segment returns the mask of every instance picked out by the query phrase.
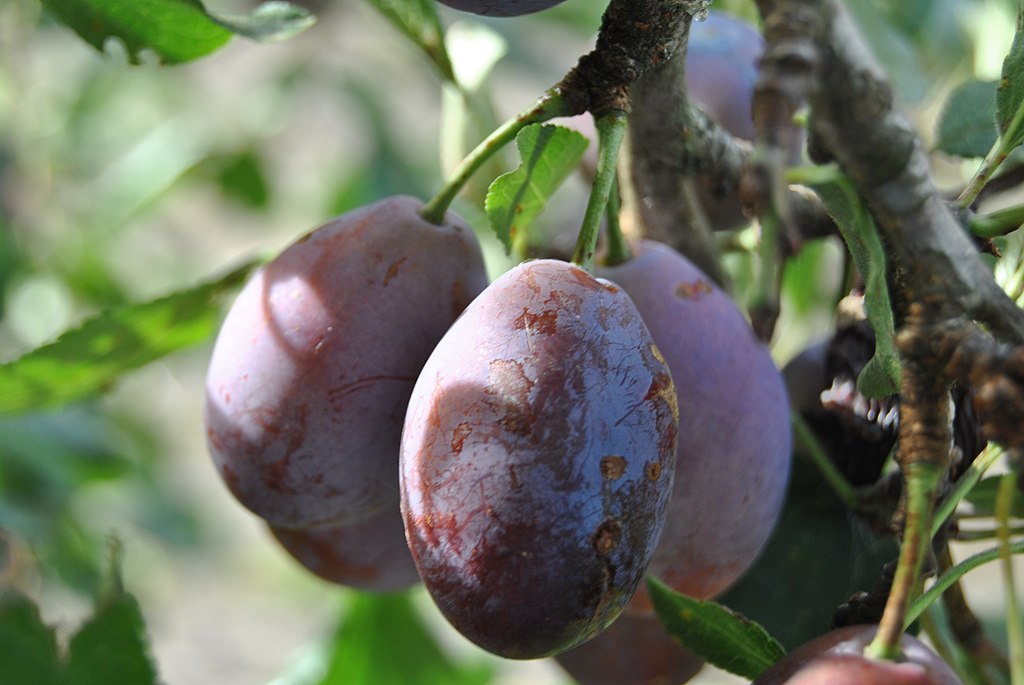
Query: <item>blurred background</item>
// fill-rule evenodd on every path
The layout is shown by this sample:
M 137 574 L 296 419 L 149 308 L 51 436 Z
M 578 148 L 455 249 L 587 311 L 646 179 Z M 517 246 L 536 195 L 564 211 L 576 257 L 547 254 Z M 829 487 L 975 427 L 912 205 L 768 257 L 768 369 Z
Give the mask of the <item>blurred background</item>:
M 259 45 L 240 38 L 208 57 L 180 66 L 129 65 L 123 46 L 111 41 L 102 55 L 45 14 L 37 0 L 6 0 L 0 7 L 0 362 L 12 360 L 105 309 L 157 297 L 226 273 L 248 259 L 273 255 L 301 234 L 344 210 L 396 193 L 430 197 L 459 153 L 489 130 L 463 132 L 464 111 L 417 49 L 364 1 L 306 1 L 320 21 L 290 41 Z M 38 599 L 44 619 L 66 636 L 89 614 L 112 536 L 124 543 L 124 586 L 139 599 L 161 680 L 167 683 L 315 683 L 326 668 L 336 630 L 355 595 L 314 578 L 281 552 L 257 519 L 231 499 L 207 456 L 201 419 L 203 379 L 213 337 L 124 376 L 101 397 L 54 410 L 0 416 L 0 579 Z M 995 79 L 1012 37 L 1016 4 L 1011 0 L 855 0 L 849 3 L 927 144 L 935 142 L 934 121 L 949 91 L 969 78 Z M 604 3 L 593 0 L 570 0 L 548 12 L 515 20 L 485 20 L 441 8 L 457 69 L 495 63 L 480 87 L 481 120 L 498 122 L 518 111 L 563 76 L 592 45 Z M 780 365 L 831 328 L 841 244 L 826 240 L 812 244 L 787 267 L 784 308 L 772 353 Z M 446 627 L 422 590 L 413 602 L 445 648 L 470 669 L 492 674 L 496 683 L 566 684 L 572 682 L 552 661 L 508 662 L 487 656 Z M 574 176 L 540 219 L 552 234 L 577 228 L 587 193 L 582 177 Z M 488 229 L 480 196 L 469 192 L 455 207 L 480 233 L 492 278 L 512 265 Z M 945 187 L 956 188 L 976 165 L 935 153 L 936 173 Z M 738 302 L 744 301 L 750 255 L 741 251 L 727 256 Z M 751 2 L 716 0 L 713 8 L 753 18 Z M 709 667 L 693 683 L 742 682 Z M 244 11 L 256 3 L 209 0 L 211 10 Z M 998 609 L 999 597 L 978 596 L 978 609 Z

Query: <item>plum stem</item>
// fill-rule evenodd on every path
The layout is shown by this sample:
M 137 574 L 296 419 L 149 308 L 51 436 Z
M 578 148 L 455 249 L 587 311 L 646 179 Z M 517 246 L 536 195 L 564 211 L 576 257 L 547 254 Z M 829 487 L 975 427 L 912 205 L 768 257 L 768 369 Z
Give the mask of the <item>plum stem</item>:
M 917 586 L 921 566 L 929 544 L 934 492 L 944 472 L 943 466 L 925 461 L 918 461 L 905 465 L 904 470 L 906 489 L 906 518 L 898 563 L 891 590 L 876 636 L 866 650 L 867 655 L 876 658 L 894 660 L 900 657 L 900 638 L 904 630 L 904 622 L 912 596 Z
M 596 248 L 600 230 L 601 221 L 605 213 L 616 180 L 618 155 L 626 128 L 627 114 L 622 110 L 609 110 L 599 116 L 595 116 L 595 123 L 598 139 L 598 159 L 594 181 L 571 262 L 589 272 L 593 271 Z
M 423 207 L 420 213 L 425 220 L 436 225 L 443 224 L 445 214 L 456 196 L 471 177 L 486 161 L 502 148 L 514 140 L 519 132 L 528 125 L 542 123 L 561 116 L 569 116 L 575 113 L 560 87 L 556 86 L 549 89 L 533 103 L 497 128 L 482 141 L 463 159 L 437 193 Z
M 1017 488 L 1017 475 L 1011 472 L 1001 475 L 995 503 L 995 516 L 999 533 L 998 538 L 1006 602 L 1006 619 L 1011 681 L 1012 685 L 1024 685 L 1024 625 L 1021 618 L 1016 591 L 1009 526 L 1013 502 Z
M 607 219 L 607 253 L 604 260 L 605 266 L 612 266 L 626 262 L 631 258 L 631 251 L 623 233 L 620 221 L 620 197 L 618 187 L 618 179 L 616 179 L 609 196 L 606 213 Z

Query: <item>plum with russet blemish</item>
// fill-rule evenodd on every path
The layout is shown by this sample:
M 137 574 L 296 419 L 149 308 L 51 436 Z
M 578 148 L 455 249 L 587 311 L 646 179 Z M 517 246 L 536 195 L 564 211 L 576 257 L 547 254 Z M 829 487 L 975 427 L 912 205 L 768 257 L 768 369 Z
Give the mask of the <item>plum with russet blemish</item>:
M 294 528 L 344 524 L 398 503 L 397 464 L 400 432 L 409 395 L 423 363 L 452 322 L 487 283 L 481 251 L 473 231 L 450 212 L 441 226 L 432 224 L 420 217 L 421 202 L 401 195 L 343 214 L 295 242 L 251 277 L 228 312 L 217 339 L 207 375 L 205 417 L 209 451 L 230 490 L 240 502 L 274 526 Z
M 655 547 L 671 489 L 678 418 L 671 376 L 632 302 L 621 290 L 564 261 L 540 260 L 521 264 L 498 279 L 471 304 L 438 345 L 422 371 L 410 402 L 402 439 L 400 482 L 408 542 L 423 581 L 446 618 L 465 636 L 487 650 L 510 658 L 535 658 L 562 652 L 600 632 L 618 615 L 637 588 Z
M 733 301 L 690 261 L 664 244 L 643 240 L 633 246 L 633 257 L 619 265 L 598 267 L 596 274 L 621 286 L 632 298 L 671 370 L 677 392 L 680 417 L 675 487 L 658 549 L 648 571 L 679 592 L 701 599 L 713 598 L 731 585 L 752 565 L 771 534 L 781 510 L 788 481 L 791 459 L 791 434 L 786 390 L 781 374 Z M 641 589 L 631 606 L 639 610 L 651 611 L 645 588 Z

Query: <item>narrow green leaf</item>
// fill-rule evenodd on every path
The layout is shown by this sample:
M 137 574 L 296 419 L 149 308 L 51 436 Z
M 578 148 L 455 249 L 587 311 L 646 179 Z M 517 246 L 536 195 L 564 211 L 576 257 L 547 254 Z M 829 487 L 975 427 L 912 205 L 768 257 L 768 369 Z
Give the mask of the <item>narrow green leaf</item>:
M 286 40 L 302 32 L 316 23 L 316 17 L 304 8 L 277 0 L 273 0 L 262 4 L 246 15 L 228 15 L 210 14 L 212 20 L 236 34 L 260 42 L 269 42 Z
M 377 10 L 420 48 L 428 57 L 438 70 L 443 78 L 451 82 L 456 82 L 453 66 L 445 45 L 444 31 L 436 10 L 436 2 L 432 0 L 367 0 Z
M 950 95 L 945 104 L 938 123 L 936 148 L 950 154 L 967 158 L 984 157 L 995 143 L 998 135 L 996 124 L 996 82 L 971 80 L 961 85 Z
M 712 601 L 700 601 L 675 592 L 656 578 L 649 577 L 647 582 L 656 613 L 669 632 L 687 648 L 717 667 L 748 679 L 754 679 L 784 655 L 786 650 L 762 626 Z
M 55 631 L 43 623 L 37 607 L 30 599 L 13 592 L 0 595 L 0 683 L 32 683 L 36 685 L 58 685 L 61 681 L 61 665 L 59 659 Z
M 1003 149 L 1007 152 L 1024 143 L 1024 32 L 1019 27 L 1011 46 L 1010 52 L 1004 60 L 1001 77 L 996 96 L 999 130 L 1003 137 Z
M 156 670 L 149 654 L 143 617 L 136 601 L 130 594 L 122 594 L 115 599 L 108 600 L 79 630 L 70 641 L 67 668 L 67 685 L 154 685 L 157 680 Z
M 985 516 L 994 516 L 996 500 L 1000 482 L 1002 476 L 994 476 L 980 480 L 964 497 L 975 508 L 975 513 Z M 1024 498 L 1018 492 L 1012 501 L 1011 516 L 1018 518 L 1024 518 Z
M 491 680 L 491 670 L 485 666 L 469 667 L 456 664 L 443 652 L 413 604 L 408 593 L 373 595 L 361 593 L 354 596 L 334 641 L 327 672 L 317 685 L 469 685 L 483 685 Z
M 856 267 L 865 281 L 865 306 L 867 318 L 875 334 L 875 353 L 863 368 L 857 380 L 857 389 L 868 398 L 886 397 L 898 392 L 900 375 L 899 357 L 895 347 L 895 325 L 886 277 L 886 254 L 873 219 L 848 179 L 836 170 L 817 179 L 810 179 L 809 185 L 818 193 L 838 226 Z
M 567 128 L 553 125 L 531 125 L 519 132 L 516 141 L 522 162 L 520 167 L 495 179 L 489 188 L 485 201 L 485 208 L 492 227 L 508 252 L 512 252 L 514 245 L 526 245 L 528 233 L 533 222 L 543 210 L 548 200 L 578 164 L 588 145 L 586 137 Z
M 0 367 L 0 414 L 53 407 L 94 395 L 104 390 L 122 374 L 180 349 L 203 342 L 214 333 L 219 322 L 221 304 L 226 294 L 242 284 L 256 264 L 249 263 L 217 280 L 146 303 L 131 305 L 102 313 L 88 320 L 78 328 L 66 332 L 56 340 Z
M 316 20 L 307 11 L 283 2 L 269 2 L 256 8 L 250 15 L 217 17 L 209 15 L 200 0 L 42 0 L 45 7 L 58 19 L 76 32 L 79 36 L 102 52 L 107 40 L 114 38 L 123 42 L 131 62 L 138 63 L 142 52 L 151 49 L 163 63 L 180 63 L 208 55 L 227 43 L 234 33 L 258 40 L 274 40 L 289 37 L 310 26 Z

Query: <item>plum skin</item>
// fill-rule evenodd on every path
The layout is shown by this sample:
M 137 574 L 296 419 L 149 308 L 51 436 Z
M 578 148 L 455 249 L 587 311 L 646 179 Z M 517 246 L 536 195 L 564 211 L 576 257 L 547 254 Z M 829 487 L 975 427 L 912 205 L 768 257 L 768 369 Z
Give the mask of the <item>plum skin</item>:
M 609 628 L 592 639 L 572 649 L 555 656 L 556 661 L 580 685 L 681 685 L 695 676 L 704 667 L 704 661 L 672 638 L 657 618 L 653 616 L 623 614 Z
M 522 264 L 500 277 L 471 304 L 438 345 L 422 371 L 410 401 L 401 447 L 401 503 L 409 545 L 423 581 L 444 615 L 463 635 L 488 651 L 510 658 L 538 658 L 566 650 L 607 627 L 635 592 L 657 540 L 671 488 L 677 420 L 671 377 L 634 306 L 623 292 L 562 261 L 540 260 Z
M 855 625 L 831 631 L 803 645 L 781 659 L 757 678 L 751 685 L 962 685 L 962 682 L 949 666 L 928 647 L 911 635 L 901 635 L 900 646 L 904 659 L 900 661 L 888 661 L 869 658 L 862 653 L 878 631 L 876 625 Z
M 506 17 L 523 15 L 542 11 L 559 4 L 565 0 L 438 0 L 443 4 L 458 10 L 469 12 L 485 16 Z
M 781 374 L 733 301 L 693 264 L 669 246 L 646 239 L 632 245 L 633 257 L 620 265 L 599 267 L 595 273 L 621 286 L 634 301 L 671 370 L 678 395 L 680 418 L 675 486 L 659 545 L 648 571 L 679 592 L 701 599 L 712 598 L 727 589 L 751 566 L 766 543 L 781 512 L 791 466 L 791 435 L 787 394 Z M 643 612 L 652 610 L 644 587 L 630 606 Z
M 369 592 L 391 592 L 407 589 L 419 583 L 420 579 L 405 540 L 403 520 L 397 504 L 356 522 L 338 526 L 307 529 L 285 528 L 269 528 L 276 541 L 297 561 L 308 570 L 322 579 L 333 583 Z
M 442 225 L 432 225 L 419 216 L 420 200 L 398 195 L 344 214 L 300 238 L 257 272 L 243 288 L 227 314 L 214 347 L 207 376 L 205 418 L 209 451 L 227 486 L 241 503 L 274 526 L 300 528 L 339 525 L 360 519 L 398 501 L 396 474 L 400 432 L 407 401 L 419 370 L 448 327 L 487 282 L 480 248 L 471 229 L 450 212 Z

